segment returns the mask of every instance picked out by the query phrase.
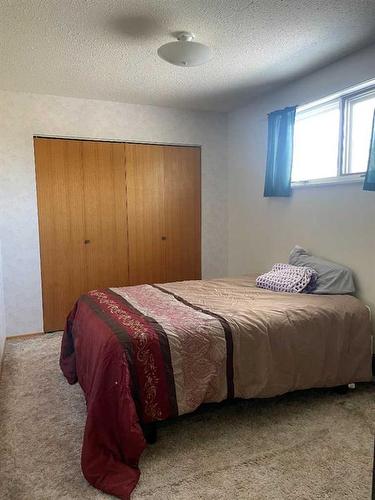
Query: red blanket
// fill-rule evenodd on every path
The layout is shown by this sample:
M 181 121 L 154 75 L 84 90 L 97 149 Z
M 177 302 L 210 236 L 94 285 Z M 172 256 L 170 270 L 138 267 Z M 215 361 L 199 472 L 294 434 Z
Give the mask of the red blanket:
M 100 290 L 82 296 L 69 316 L 63 337 L 60 364 L 62 370 L 70 385 L 79 382 L 84 392 L 87 405 L 87 417 L 82 452 L 82 468 L 85 478 L 95 487 L 123 499 L 128 499 L 139 478 L 138 460 L 146 445 L 139 420 L 144 423 L 176 416 L 177 407 L 168 341 L 162 328 L 151 318 L 147 318 L 123 298 L 110 290 Z

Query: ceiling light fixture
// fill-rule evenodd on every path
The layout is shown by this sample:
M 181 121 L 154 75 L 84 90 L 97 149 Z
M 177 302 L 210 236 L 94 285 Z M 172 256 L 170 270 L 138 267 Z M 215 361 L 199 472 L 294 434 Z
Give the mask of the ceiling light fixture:
M 209 48 L 205 45 L 194 41 L 195 35 L 189 32 L 181 32 L 176 35 L 178 41 L 170 42 L 159 47 L 158 52 L 159 57 L 171 64 L 184 67 L 188 67 L 201 65 L 209 61 L 211 52 Z

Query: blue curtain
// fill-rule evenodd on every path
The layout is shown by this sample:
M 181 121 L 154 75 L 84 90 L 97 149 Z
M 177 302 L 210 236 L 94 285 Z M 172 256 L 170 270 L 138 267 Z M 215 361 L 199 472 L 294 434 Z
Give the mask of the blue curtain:
M 367 171 L 365 179 L 363 188 L 364 190 L 375 191 L 375 110 L 374 113 L 372 128 L 372 132 L 370 144 L 369 158 L 368 163 Z
M 295 106 L 272 112 L 268 116 L 268 140 L 267 157 L 265 181 L 264 196 L 268 197 L 291 196 L 291 175 L 293 152 L 293 141 L 296 106 Z

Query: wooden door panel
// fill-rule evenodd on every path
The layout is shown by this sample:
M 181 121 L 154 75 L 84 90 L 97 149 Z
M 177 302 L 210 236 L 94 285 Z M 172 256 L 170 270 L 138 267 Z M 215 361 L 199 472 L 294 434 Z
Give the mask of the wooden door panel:
M 84 226 L 83 177 L 81 160 L 82 144 L 78 141 L 55 140 L 36 138 L 34 142 L 36 170 L 41 260 L 43 299 L 44 331 L 60 330 L 64 327 L 66 318 L 75 301 L 87 288 L 85 269 L 85 250 L 82 242 L 85 236 Z
M 125 145 L 121 143 L 82 141 L 82 159 L 84 183 L 85 231 L 84 244 L 86 255 L 87 290 L 107 287 L 124 286 L 128 285 L 128 257 L 127 224 L 126 180 L 125 163 Z
M 50 331 L 63 329 L 67 315 L 80 295 L 94 289 L 128 284 L 128 263 L 125 152 L 125 144 L 75 140 L 39 139 L 35 140 L 35 152 L 37 183 L 42 275 L 44 330 Z
M 165 269 L 165 240 L 161 239 L 165 235 L 164 208 L 164 183 L 163 146 L 136 144 L 126 144 L 127 197 L 128 201 L 128 227 L 129 249 L 129 278 L 130 284 L 136 284 L 164 282 L 166 278 Z
M 166 233 L 166 281 L 175 281 L 197 279 L 201 279 L 201 180 L 200 157 L 200 148 L 194 147 L 168 147 L 164 148 L 165 201 Z

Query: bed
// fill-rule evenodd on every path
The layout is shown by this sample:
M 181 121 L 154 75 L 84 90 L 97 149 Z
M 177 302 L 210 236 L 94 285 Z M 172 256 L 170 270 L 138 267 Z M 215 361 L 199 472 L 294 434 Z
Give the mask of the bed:
M 87 405 L 87 417 L 82 450 L 82 470 L 87 480 L 95 487 L 123 499 L 128 499 L 139 478 L 138 461 L 146 445 L 142 429 L 148 424 L 194 411 L 203 403 L 219 402 L 229 398 L 265 398 L 301 389 L 338 386 L 371 380 L 371 324 L 367 307 L 352 296 L 331 296 L 279 293 L 257 288 L 253 277 L 196 281 L 95 290 L 81 296 L 68 318 L 62 342 L 60 366 L 69 383 L 79 382 L 84 392 Z

